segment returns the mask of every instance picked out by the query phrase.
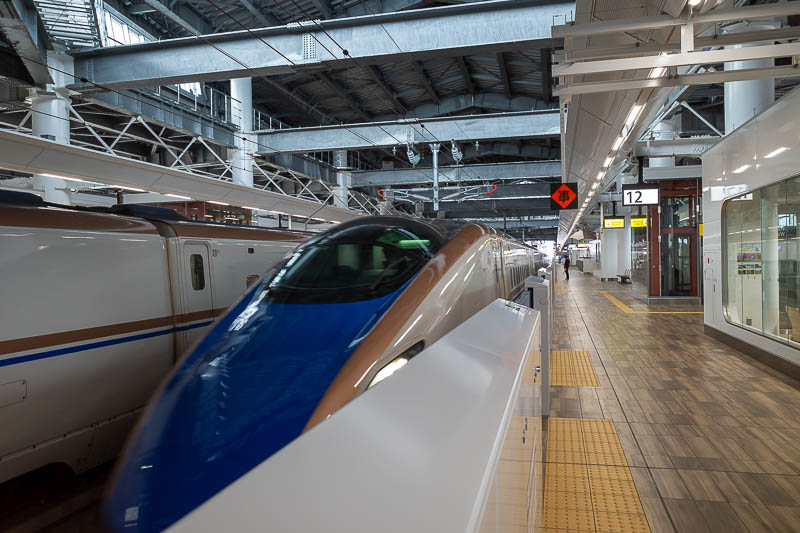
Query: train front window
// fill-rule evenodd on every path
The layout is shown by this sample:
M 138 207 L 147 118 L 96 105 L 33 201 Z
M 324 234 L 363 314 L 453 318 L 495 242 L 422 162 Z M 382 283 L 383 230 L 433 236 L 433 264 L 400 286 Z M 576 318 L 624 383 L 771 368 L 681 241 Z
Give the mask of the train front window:
M 308 244 L 291 257 L 272 279 L 269 285 L 271 298 L 292 303 L 327 303 L 357 301 L 381 297 L 395 291 L 415 275 L 436 251 L 435 239 L 403 228 L 379 225 L 364 225 L 349 228 L 341 232 L 331 234 Z

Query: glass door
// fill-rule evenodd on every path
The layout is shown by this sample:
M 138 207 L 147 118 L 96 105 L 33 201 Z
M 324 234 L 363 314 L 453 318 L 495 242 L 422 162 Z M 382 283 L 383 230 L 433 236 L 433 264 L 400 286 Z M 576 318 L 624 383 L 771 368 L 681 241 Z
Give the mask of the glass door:
M 696 230 L 694 218 L 695 214 L 694 204 L 695 198 L 690 196 L 681 196 L 661 198 L 660 237 L 661 296 L 697 296 L 696 273 L 697 269 L 696 262 Z

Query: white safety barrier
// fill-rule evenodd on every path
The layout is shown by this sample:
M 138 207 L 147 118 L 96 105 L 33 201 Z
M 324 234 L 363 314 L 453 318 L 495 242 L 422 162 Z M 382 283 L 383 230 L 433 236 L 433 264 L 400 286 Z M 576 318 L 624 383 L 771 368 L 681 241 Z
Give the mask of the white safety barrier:
M 542 488 L 541 380 L 534 368 L 541 365 L 540 344 L 540 312 L 499 298 L 415 357 L 409 364 L 271 457 L 171 527 L 171 532 L 224 531 L 323 531 L 330 532 L 379 531 L 383 533 L 504 531 L 518 521 L 520 507 L 531 525 L 535 523 L 537 495 Z M 527 491 L 517 489 L 520 474 L 527 480 Z
M 540 277 L 532 276 L 526 278 L 525 285 L 529 295 L 529 305 L 532 309 L 536 309 L 542 313 L 541 327 L 542 381 L 542 416 L 549 416 L 550 410 L 550 352 L 552 340 L 553 312 L 553 270 L 541 268 L 538 273 Z

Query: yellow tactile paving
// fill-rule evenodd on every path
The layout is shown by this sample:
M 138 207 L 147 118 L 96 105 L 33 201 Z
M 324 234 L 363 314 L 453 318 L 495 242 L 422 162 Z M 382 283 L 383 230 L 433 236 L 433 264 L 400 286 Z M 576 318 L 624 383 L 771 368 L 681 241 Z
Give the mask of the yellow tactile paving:
M 623 312 L 627 314 L 703 314 L 705 311 L 655 311 L 635 310 L 631 308 L 612 295 L 607 291 L 599 291 L 601 294 Z
M 587 351 L 573 350 L 553 350 L 550 355 L 550 384 L 554 386 L 586 386 L 599 387 L 600 385 L 594 366 Z
M 541 516 L 537 523 L 536 532 L 585 532 L 650 533 L 640 500 L 628 466 L 613 421 L 604 419 L 582 419 L 550 418 L 548 424 L 545 472 L 545 482 Z

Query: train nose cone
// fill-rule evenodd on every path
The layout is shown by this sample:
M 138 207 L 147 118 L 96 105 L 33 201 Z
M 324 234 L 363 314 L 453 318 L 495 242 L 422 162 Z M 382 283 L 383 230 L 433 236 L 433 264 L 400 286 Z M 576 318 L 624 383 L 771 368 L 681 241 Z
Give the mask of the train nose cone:
M 122 461 L 107 502 L 106 509 L 110 527 L 115 531 L 159 531 L 165 529 L 300 435 L 306 423 L 330 384 L 358 344 L 401 292 L 402 288 L 382 297 L 363 301 L 332 304 L 289 304 L 270 301 L 259 288 L 232 309 L 179 367 L 151 408 Z

